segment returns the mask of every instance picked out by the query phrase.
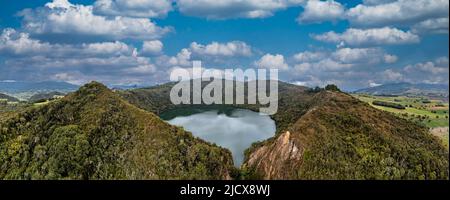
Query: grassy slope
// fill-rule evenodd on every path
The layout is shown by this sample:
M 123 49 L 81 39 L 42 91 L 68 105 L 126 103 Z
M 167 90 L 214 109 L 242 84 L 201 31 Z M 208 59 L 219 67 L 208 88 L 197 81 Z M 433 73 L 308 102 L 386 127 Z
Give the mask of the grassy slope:
M 0 124 L 0 179 L 221 179 L 228 178 L 228 172 L 232 165 L 231 152 L 195 138 L 191 134 L 164 122 L 153 114 L 142 110 L 131 105 L 99 83 L 92 83 L 83 87 L 78 91 L 62 99 L 40 106 L 30 108 L 24 111 Z

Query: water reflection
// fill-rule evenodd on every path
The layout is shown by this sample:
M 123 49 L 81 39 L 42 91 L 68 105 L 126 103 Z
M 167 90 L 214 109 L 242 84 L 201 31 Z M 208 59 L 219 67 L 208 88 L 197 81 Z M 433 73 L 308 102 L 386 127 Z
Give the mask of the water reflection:
M 275 122 L 268 116 L 259 115 L 259 113 L 248 110 L 240 109 L 234 109 L 225 113 L 218 110 L 210 110 L 193 114 L 186 116 L 178 116 L 168 120 L 169 123 L 175 125 L 184 127 L 184 129 L 193 133 L 194 135 L 207 141 L 215 143 L 230 150 L 233 155 L 233 159 L 236 166 L 240 166 L 243 161 L 244 153 L 245 149 L 249 148 L 253 142 L 264 140 L 271 137 L 275 134 Z

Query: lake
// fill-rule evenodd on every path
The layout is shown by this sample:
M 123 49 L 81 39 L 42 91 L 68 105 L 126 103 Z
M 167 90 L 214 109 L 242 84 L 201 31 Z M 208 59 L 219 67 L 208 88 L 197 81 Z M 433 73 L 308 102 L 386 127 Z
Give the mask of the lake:
M 235 166 L 239 167 L 242 163 L 244 158 L 244 151 L 251 146 L 251 144 L 257 141 L 261 141 L 274 136 L 276 128 L 275 123 L 269 116 L 261 115 L 257 112 L 243 109 L 229 108 L 212 109 L 192 108 L 186 108 L 182 109 L 176 109 L 162 114 L 161 117 L 169 123 L 173 125 L 181 126 L 186 130 L 192 132 L 192 134 L 209 142 L 215 143 L 220 146 L 229 149 L 232 153 Z

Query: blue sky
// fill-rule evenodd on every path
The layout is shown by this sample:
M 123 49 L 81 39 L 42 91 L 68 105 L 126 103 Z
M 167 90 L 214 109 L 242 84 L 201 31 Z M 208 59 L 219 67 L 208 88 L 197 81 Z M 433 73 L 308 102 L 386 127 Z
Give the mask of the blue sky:
M 205 67 L 222 69 L 239 67 L 248 68 L 279 68 L 281 80 L 308 86 L 321 86 L 332 83 L 349 90 L 395 82 L 430 83 L 448 84 L 448 10 L 449 0 L 366 0 L 362 1 L 306 0 L 153 0 L 56 0 L 14 1 L 0 0 L 0 31 L 0 81 L 11 80 L 41 81 L 46 80 L 64 81 L 80 84 L 95 80 L 110 84 L 153 84 L 167 81 L 172 70 L 178 68 L 189 68 L 192 60 L 202 60 Z

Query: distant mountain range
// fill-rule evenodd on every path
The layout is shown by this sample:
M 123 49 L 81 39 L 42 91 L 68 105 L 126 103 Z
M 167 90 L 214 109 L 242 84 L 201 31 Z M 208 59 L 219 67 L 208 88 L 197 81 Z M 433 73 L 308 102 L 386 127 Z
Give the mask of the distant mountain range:
M 66 93 L 76 91 L 80 86 L 72 84 L 65 82 L 47 81 L 41 82 L 29 82 L 15 81 L 13 82 L 0 82 L 0 93 L 4 93 L 6 94 L 22 100 L 28 100 L 32 96 L 36 94 L 43 93 L 55 92 Z
M 108 88 L 110 88 L 114 90 L 122 90 L 135 89 L 144 87 L 146 86 L 143 86 L 135 84 L 130 84 L 132 85 L 108 85 Z
M 431 96 L 448 97 L 449 93 L 449 86 L 441 84 L 428 84 L 422 83 L 418 84 L 406 83 L 393 83 L 391 84 L 386 84 L 378 86 L 367 88 L 361 89 L 354 92 L 357 93 L 361 93 L 373 95 L 420 95 Z
M 42 82 L 24 82 L 18 81 L 16 82 L 0 82 L 0 90 L 1 92 L 10 93 L 18 93 L 30 91 L 45 91 L 43 90 L 50 91 L 73 91 L 78 90 L 79 86 L 65 82 L 48 81 Z

